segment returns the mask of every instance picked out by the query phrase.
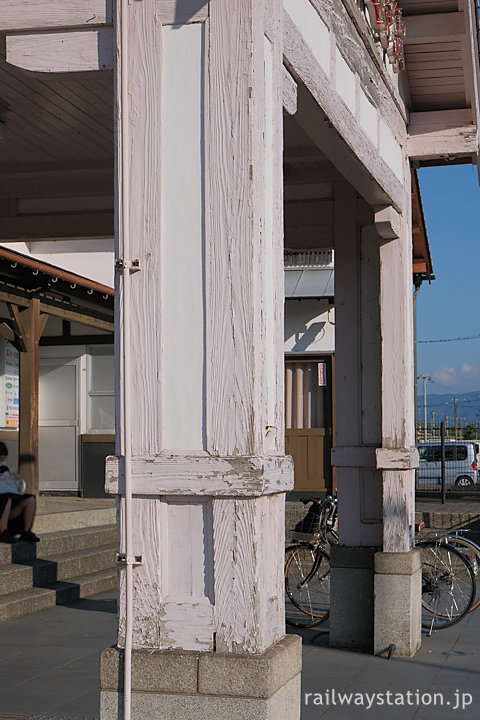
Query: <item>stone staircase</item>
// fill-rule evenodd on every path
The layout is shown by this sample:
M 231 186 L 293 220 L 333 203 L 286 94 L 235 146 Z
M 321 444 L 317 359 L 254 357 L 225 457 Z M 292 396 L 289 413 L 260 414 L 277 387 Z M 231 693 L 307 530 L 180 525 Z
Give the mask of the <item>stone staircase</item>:
M 65 604 L 84 597 L 115 588 L 117 575 L 116 568 L 116 524 L 104 525 L 42 533 L 36 530 L 42 541 L 37 543 L 18 542 L 12 545 L 0 544 L 0 622 L 28 614 L 59 604 Z

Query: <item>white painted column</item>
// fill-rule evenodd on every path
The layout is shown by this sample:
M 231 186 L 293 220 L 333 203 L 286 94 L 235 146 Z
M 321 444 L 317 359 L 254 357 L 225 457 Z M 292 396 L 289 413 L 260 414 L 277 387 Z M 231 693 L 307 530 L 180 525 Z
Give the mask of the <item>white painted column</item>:
M 382 476 L 376 465 L 376 449 L 381 443 L 381 339 L 379 291 L 380 279 L 379 239 L 373 226 L 360 226 L 359 199 L 356 190 L 346 181 L 336 181 L 334 185 L 335 241 L 335 297 L 336 311 L 335 344 L 336 366 L 335 372 L 336 444 L 332 452 L 332 462 L 337 468 L 337 491 L 339 506 L 339 521 L 340 547 L 332 548 L 330 644 L 371 650 L 373 646 L 374 621 L 373 565 L 375 552 L 382 547 Z
M 380 296 L 382 339 L 382 451 L 377 458 L 377 466 L 383 469 L 383 551 L 388 552 L 408 552 L 414 547 L 415 483 L 415 468 L 418 464 L 415 447 L 414 368 L 412 249 L 411 188 L 409 164 L 405 165 L 405 208 L 400 218 L 399 237 L 382 245 L 380 249 L 380 261 L 381 273 Z
M 413 655 L 420 645 L 420 568 L 418 551 L 414 550 L 414 469 L 416 461 L 413 416 L 413 322 L 411 300 L 411 218 L 409 184 L 405 190 L 404 213 L 397 219 L 398 237 L 383 241 L 373 221 L 377 218 L 382 221 L 381 230 L 385 231 L 385 212 L 372 212 L 372 224 L 359 227 L 356 193 L 346 182 L 336 182 L 335 188 L 336 388 L 337 433 L 332 458 L 337 467 L 340 546 L 332 549 L 331 608 L 331 643 L 340 646 L 353 646 L 378 652 L 393 644 L 398 655 Z
M 380 308 L 382 339 L 382 446 L 376 452 L 376 463 L 382 474 L 383 496 L 383 522 L 382 551 L 375 554 L 374 562 L 374 592 L 375 598 L 374 651 L 379 653 L 392 646 L 396 655 L 413 656 L 421 645 L 421 587 L 422 583 L 420 550 L 414 547 L 415 491 L 415 469 L 418 465 L 418 454 L 415 447 L 414 364 L 412 261 L 411 183 L 409 163 L 407 159 L 404 170 L 404 185 L 405 199 L 403 212 L 399 219 L 398 237 L 380 247 Z M 392 617 L 397 619 L 392 625 Z
M 118 158 L 128 141 L 128 168 L 118 165 L 118 189 L 129 183 L 129 258 L 124 257 L 125 226 L 118 225 L 118 254 L 127 266 L 138 261 L 139 271 L 131 273 L 131 343 L 132 429 L 133 553 L 144 561 L 134 569 L 133 649 L 217 651 L 260 654 L 285 636 L 283 591 L 284 493 L 293 486 L 293 465 L 284 454 L 283 322 L 282 79 L 282 2 L 243 0 L 181 3 L 143 0 L 128 5 L 128 106 L 117 91 L 118 114 L 129 112 L 128 139 L 118 132 Z M 121 314 L 124 282 L 121 273 L 118 282 L 117 418 L 122 428 L 122 378 L 125 371 Z M 109 492 L 124 494 L 124 437 L 121 431 L 117 457 L 108 460 L 106 485 Z M 124 646 L 125 618 L 124 571 L 120 572 L 119 647 Z M 117 79 L 127 53 L 119 41 Z

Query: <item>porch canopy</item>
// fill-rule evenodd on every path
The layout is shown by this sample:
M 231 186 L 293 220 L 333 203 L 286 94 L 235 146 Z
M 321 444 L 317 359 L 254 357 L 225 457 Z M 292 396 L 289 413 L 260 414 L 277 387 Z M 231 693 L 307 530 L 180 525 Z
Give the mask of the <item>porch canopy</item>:
M 20 394 L 19 417 L 19 471 L 26 480 L 28 491 L 38 493 L 38 405 L 39 345 L 62 345 L 108 343 L 113 342 L 113 289 L 104 285 L 25 255 L 0 246 L 0 334 L 15 346 L 20 353 L 19 374 Z
M 479 138 L 478 134 L 480 73 L 478 47 L 478 13 L 475 0 L 399 0 L 406 27 L 405 44 L 405 71 L 401 76 L 407 106 L 409 110 L 408 127 L 408 152 L 415 166 L 444 164 L 450 162 L 478 163 Z

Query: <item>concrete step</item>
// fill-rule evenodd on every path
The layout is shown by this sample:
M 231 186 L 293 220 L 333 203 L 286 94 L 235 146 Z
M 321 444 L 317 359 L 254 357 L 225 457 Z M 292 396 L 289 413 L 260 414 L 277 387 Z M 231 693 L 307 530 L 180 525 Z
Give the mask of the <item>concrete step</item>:
M 33 579 L 33 573 L 32 568 L 27 566 L 9 563 L 5 565 L 0 565 L 0 597 L 11 593 L 20 591 L 32 587 Z
M 106 499 L 94 500 L 79 498 L 68 499 L 64 498 L 48 498 L 48 504 L 47 499 L 40 497 L 39 502 L 39 509 L 34 524 L 33 529 L 36 534 L 49 533 L 53 532 L 105 525 L 116 525 L 116 507 L 115 500 Z M 54 504 L 56 499 L 58 503 Z
M 115 588 L 117 581 L 116 554 L 117 548 L 117 524 L 100 525 L 38 534 L 42 537 L 39 543 L 17 542 L 13 544 L 0 544 L 0 621 L 22 616 L 58 604 L 62 604 Z
M 0 596 L 0 622 L 33 613 L 53 606 L 57 604 L 64 604 L 102 592 L 115 589 L 117 581 L 117 574 L 116 567 L 72 578 L 68 581 L 54 582 L 42 587 L 31 587 Z
M 54 590 L 42 588 L 30 588 L 14 592 L 0 597 L 0 622 L 22 616 L 48 608 L 56 605 L 56 594 Z
M 117 530 L 116 525 L 105 525 L 71 530 L 64 530 L 56 532 L 39 534 L 41 543 L 28 543 L 19 541 L 11 545 L 0 543 L 0 564 L 11 562 L 21 562 L 36 558 L 49 559 L 62 553 L 108 545 L 115 545 L 117 538 Z
M 115 567 L 72 578 L 68 581 L 62 581 L 49 584 L 44 587 L 56 591 L 56 604 L 64 604 L 102 592 L 116 588 L 117 582 L 117 571 Z
M 116 544 L 98 547 L 88 548 L 84 550 L 55 554 L 48 558 L 37 557 L 18 561 L 22 564 L 30 566 L 33 572 L 33 585 L 38 586 L 44 586 L 50 583 L 61 581 L 107 569 L 116 568 Z

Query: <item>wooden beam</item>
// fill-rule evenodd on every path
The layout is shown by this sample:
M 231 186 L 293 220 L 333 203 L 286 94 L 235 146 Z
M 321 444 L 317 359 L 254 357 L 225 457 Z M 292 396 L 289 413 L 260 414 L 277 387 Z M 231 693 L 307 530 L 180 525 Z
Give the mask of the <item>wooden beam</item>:
M 113 194 L 113 166 L 103 168 L 90 168 L 68 169 L 0 173 L 0 198 L 27 198 L 38 197 L 40 187 L 43 197 L 87 195 L 89 196 Z
M 5 322 L 3 322 L 0 326 L 0 335 L 10 342 L 15 342 L 16 338 L 15 334 L 11 327 Z
M 465 12 L 466 34 L 464 46 L 464 54 L 466 58 L 465 77 L 465 84 L 467 101 L 471 108 L 474 121 L 478 127 L 480 123 L 480 78 L 479 55 L 479 38 L 477 28 L 477 21 L 478 13 L 476 0 L 465 0 Z M 476 163 L 480 170 L 480 155 L 477 148 Z
M 291 115 L 295 114 L 297 110 L 297 83 L 287 69 L 283 65 L 283 84 L 282 88 L 283 104 L 284 109 Z
M 398 238 L 400 235 L 400 229 L 401 225 L 400 216 L 391 206 L 384 207 L 375 207 L 375 225 L 377 232 L 382 239 L 387 240 L 392 240 Z
M 51 239 L 71 237 L 114 237 L 114 216 L 112 212 L 87 212 L 85 213 L 71 213 L 51 215 L 4 217 L 0 218 L 0 240 L 32 240 Z
M 132 490 L 135 495 L 193 495 L 215 497 L 229 497 L 233 496 L 251 498 L 274 493 L 285 492 L 291 488 L 291 478 L 293 466 L 292 459 L 287 456 L 216 457 L 202 456 L 166 456 L 134 458 L 132 462 Z M 124 493 L 124 460 L 111 456 L 106 460 L 106 492 L 114 494 Z M 228 483 L 224 482 L 228 475 Z
M 22 311 L 15 305 L 9 305 L 20 345 L 19 370 L 20 395 L 19 402 L 19 453 L 18 466 L 20 475 L 25 479 L 27 486 L 27 491 L 38 496 L 39 488 L 38 455 L 38 439 L 39 435 L 38 420 L 39 341 L 49 316 L 41 314 L 41 302 L 35 298 L 28 302 L 28 307 Z
M 409 134 L 407 144 L 408 154 L 412 160 L 438 160 L 442 162 L 463 157 L 476 157 L 479 148 L 478 127 L 473 122 L 471 109 L 460 110 L 432 111 L 411 113 L 408 129 Z
M 372 205 L 383 205 L 392 204 L 400 211 L 405 200 L 402 184 L 378 151 L 377 147 L 366 137 L 350 110 L 343 102 L 330 81 L 330 77 L 286 11 L 284 15 L 284 45 L 283 52 L 285 61 L 302 83 L 298 87 L 298 109 L 295 117 L 301 128 L 364 198 Z M 400 116 L 392 115 L 392 122 L 395 127 L 400 127 L 399 122 Z
M 33 33 L 7 34 L 6 41 L 6 59 L 9 64 L 31 71 L 42 72 L 76 72 L 112 69 L 114 64 L 114 38 L 113 27 L 104 28 L 90 28 L 78 30 L 42 31 Z
M 347 117 L 344 113 L 336 129 L 330 113 L 325 118 L 321 109 L 325 106 L 317 100 L 319 96 L 311 94 L 305 87 L 298 87 L 299 107 L 296 118 L 301 128 L 332 162 L 337 170 L 352 184 L 360 195 L 373 206 L 392 204 L 397 210 L 401 210 L 404 192 L 400 182 L 353 121 L 348 118 L 348 127 L 343 122 Z M 356 148 L 358 154 L 354 154 L 352 147 Z M 325 86 L 325 98 L 329 94 Z M 332 110 L 333 117 L 337 111 Z
M 114 332 L 114 323 L 95 317 L 88 315 L 86 309 L 82 310 L 69 310 L 65 308 L 59 307 L 40 301 L 40 311 L 48 315 L 53 315 L 82 324 L 104 330 L 110 332 Z M 0 301 L 13 304 L 11 305 L 27 308 L 29 307 L 31 300 L 5 291 L 0 291 Z M 18 318 L 14 318 L 16 321 Z
M 0 19 L 0 31 L 7 31 L 93 27 L 112 24 L 114 0 L 46 0 L 2 0 Z M 187 24 L 193 22 L 202 22 L 208 17 L 210 0 L 163 0 L 155 3 L 155 19 L 162 24 Z
M 406 16 L 404 19 L 406 26 L 405 45 L 422 44 L 427 44 L 432 43 L 439 44 L 461 40 L 465 35 L 465 20 L 463 12 L 454 12 L 452 13 L 433 13 L 422 15 Z
M 3 0 L 0 15 L 0 31 L 8 31 L 44 28 L 89 27 L 113 23 L 113 0 L 68 0 L 68 3 L 64 0 Z
M 90 316 L 79 311 L 68 310 L 61 307 L 56 307 L 46 303 L 41 303 L 40 307 L 43 312 L 82 324 L 104 330 L 110 332 L 114 332 L 114 323 Z
M 14 328 L 14 332 L 18 346 L 20 352 L 27 352 L 27 346 L 25 338 L 27 334 L 25 329 L 21 315 L 17 305 L 8 303 L 8 309 L 11 316 L 12 322 Z
M 40 346 L 55 346 L 78 345 L 84 345 L 113 344 L 114 338 L 113 334 L 99 334 L 97 335 L 81 335 L 43 336 L 40 341 Z M 0 335 L 2 332 L 2 327 L 0 324 Z
M 426 274 L 427 272 L 427 265 L 425 261 L 421 260 L 415 260 L 414 258 L 413 265 L 413 273 L 416 274 Z

